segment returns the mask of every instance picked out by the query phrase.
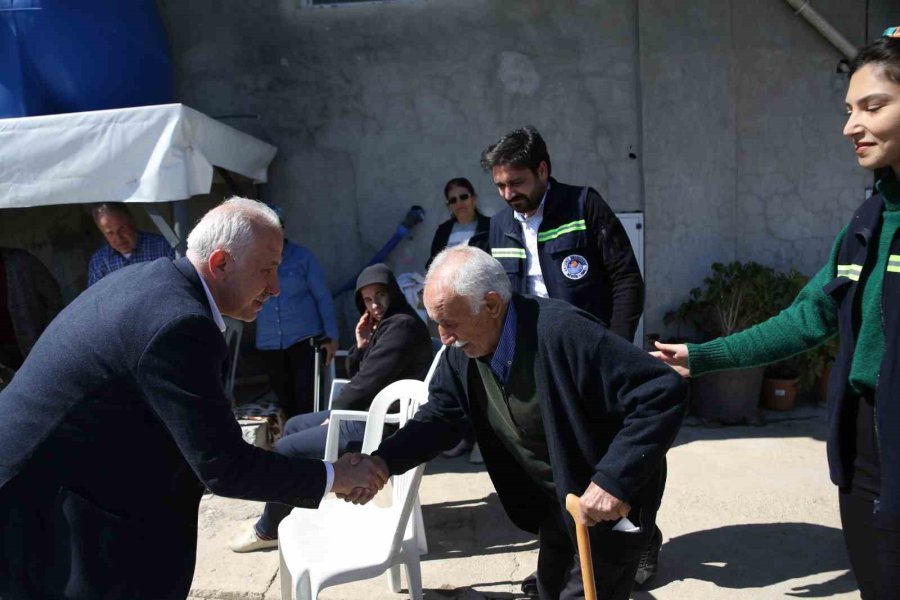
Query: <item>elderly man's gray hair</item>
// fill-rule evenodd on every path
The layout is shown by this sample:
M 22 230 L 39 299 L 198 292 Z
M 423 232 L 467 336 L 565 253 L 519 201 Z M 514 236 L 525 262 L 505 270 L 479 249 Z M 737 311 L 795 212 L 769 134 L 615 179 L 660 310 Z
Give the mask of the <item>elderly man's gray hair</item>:
M 224 249 L 236 258 L 252 243 L 254 235 L 254 226 L 270 226 L 280 230 L 281 226 L 278 216 L 273 210 L 261 202 L 241 197 L 232 197 L 205 214 L 189 234 L 187 241 L 187 255 L 192 258 L 206 261 L 215 250 Z
M 508 303 L 511 297 L 511 286 L 507 275 L 502 265 L 490 255 L 478 248 L 467 246 L 458 246 L 441 251 L 432 262 L 426 276 L 426 287 L 432 280 L 457 295 L 464 297 L 469 301 L 473 314 L 477 314 L 482 307 L 485 295 L 489 292 L 495 292 L 500 296 L 504 303 Z

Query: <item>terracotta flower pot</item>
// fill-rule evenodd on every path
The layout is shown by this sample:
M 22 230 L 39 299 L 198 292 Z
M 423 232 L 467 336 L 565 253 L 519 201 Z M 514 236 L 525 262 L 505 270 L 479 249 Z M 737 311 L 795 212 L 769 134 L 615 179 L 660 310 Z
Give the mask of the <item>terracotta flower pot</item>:
M 763 382 L 763 388 L 762 403 L 764 408 L 772 410 L 789 410 L 793 408 L 795 404 L 797 393 L 798 378 L 784 379 L 779 379 L 766 377 Z

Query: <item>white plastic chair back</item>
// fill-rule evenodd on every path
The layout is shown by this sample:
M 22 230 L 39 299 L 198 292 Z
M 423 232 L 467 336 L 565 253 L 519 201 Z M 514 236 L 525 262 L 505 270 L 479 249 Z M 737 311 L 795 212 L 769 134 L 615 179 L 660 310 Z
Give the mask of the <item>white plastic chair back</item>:
M 384 423 L 395 423 L 402 428 L 427 398 L 427 388 L 425 383 L 419 380 L 405 379 L 390 384 L 377 394 L 370 405 L 361 452 L 367 454 L 373 453 L 381 443 L 383 432 Z M 388 411 L 395 402 L 399 404 L 398 420 L 388 418 Z
M 427 387 L 424 382 L 410 379 L 398 381 L 390 384 L 377 395 L 370 406 L 362 448 L 363 453 L 370 454 L 376 450 L 381 443 L 384 425 L 387 420 L 388 411 L 395 402 L 399 403 L 398 418 L 401 429 L 413 417 L 421 404 L 427 400 Z M 392 545 L 392 554 L 398 550 L 404 536 L 409 518 L 418 497 L 418 490 L 425 464 L 401 474 L 393 476 L 391 480 L 393 491 L 391 510 L 400 510 L 398 519 L 404 526 L 397 529 Z M 414 488 L 416 493 L 409 493 Z
M 335 381 L 347 382 L 347 379 L 340 379 L 336 377 L 336 364 L 338 360 L 345 360 L 348 354 L 348 350 L 337 350 L 331 362 L 319 372 L 320 380 L 316 385 L 316 391 L 314 397 L 314 408 L 315 412 L 331 408 L 331 402 L 339 390 L 335 390 L 334 385 Z M 326 405 L 324 395 L 327 390 L 328 394 L 327 404 Z
M 345 385 L 349 383 L 350 379 L 338 378 L 332 378 L 331 385 L 328 402 L 327 409 L 331 410 L 334 399 L 338 396 L 341 390 Z
M 337 460 L 340 440 L 340 423 L 346 421 L 368 421 L 371 407 L 369 411 L 332 410 L 326 437 L 324 460 L 332 462 Z M 420 554 L 428 554 L 428 546 L 420 502 L 417 497 L 414 507 L 414 514 L 409 523 L 409 534 L 416 538 Z M 414 415 L 419 405 L 427 400 L 427 383 L 410 380 L 404 381 L 412 381 L 423 386 L 423 401 L 407 406 L 407 411 L 413 412 L 389 413 L 385 414 L 383 418 L 384 423 L 401 425 Z M 361 452 L 372 453 L 378 446 L 382 438 L 382 429 L 376 429 L 364 435 L 364 444 Z M 412 384 L 408 384 L 404 387 L 392 387 L 401 382 L 396 382 L 387 387 L 381 393 L 391 390 L 389 395 L 403 395 L 402 391 Z M 432 374 L 443 350 L 441 349 L 433 361 L 426 380 L 430 380 Z M 397 398 L 393 398 L 388 403 L 389 407 Z M 335 383 L 348 381 L 337 379 Z M 335 397 L 339 388 L 333 392 Z M 375 399 L 371 405 L 375 406 Z
M 223 317 L 226 324 L 226 329 L 224 333 L 225 341 L 229 354 L 229 369 L 224 384 L 226 394 L 229 399 L 234 399 L 233 391 L 236 371 L 236 367 L 239 355 L 240 344 L 244 325 L 243 322 L 229 317 Z
M 434 373 L 439 363 L 441 358 L 447 347 L 442 344 L 436 352 L 428 372 L 424 380 L 426 391 L 429 386 Z
M 314 599 L 320 590 L 332 585 L 372 577 L 388 570 L 390 588 L 399 591 L 399 565 L 405 565 L 410 583 L 410 593 L 413 598 L 421 599 L 421 575 L 416 537 L 408 534 L 407 525 L 414 507 L 425 465 L 421 464 L 405 473 L 391 478 L 393 492 L 391 507 L 380 508 L 371 503 L 363 507 L 355 507 L 338 500 L 325 500 L 319 510 L 295 509 L 279 526 L 279 550 L 281 554 L 282 599 L 289 600 L 296 591 L 297 598 Z M 424 381 L 402 380 L 389 385 L 376 396 L 367 415 L 363 446 L 364 453 L 374 451 L 380 443 L 385 420 L 393 420 L 403 427 L 428 397 Z M 390 546 L 385 545 L 386 539 L 373 539 L 371 534 L 357 537 L 352 552 L 347 550 L 346 542 L 349 531 L 343 532 L 342 527 L 356 527 L 391 535 Z M 395 402 L 399 403 L 399 418 L 388 418 L 388 410 Z M 372 557 L 364 555 L 371 546 Z

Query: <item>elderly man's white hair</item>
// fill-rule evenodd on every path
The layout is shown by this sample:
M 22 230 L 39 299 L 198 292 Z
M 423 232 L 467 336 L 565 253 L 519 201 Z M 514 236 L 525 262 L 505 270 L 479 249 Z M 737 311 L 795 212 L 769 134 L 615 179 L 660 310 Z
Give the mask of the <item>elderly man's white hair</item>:
M 485 295 L 489 292 L 496 292 L 505 303 L 509 302 L 512 293 L 510 283 L 504 268 L 496 259 L 478 248 L 467 246 L 459 246 L 443 250 L 433 260 L 427 273 L 425 285 L 437 284 L 455 294 L 464 297 L 469 301 L 473 314 L 477 314 L 482 307 Z
M 281 225 L 278 216 L 273 210 L 261 202 L 241 197 L 232 197 L 208 212 L 200 219 L 189 235 L 187 241 L 187 254 L 191 259 L 205 261 L 216 249 L 224 249 L 234 257 L 238 257 L 252 242 L 254 234 L 254 226 L 269 226 L 281 230 Z

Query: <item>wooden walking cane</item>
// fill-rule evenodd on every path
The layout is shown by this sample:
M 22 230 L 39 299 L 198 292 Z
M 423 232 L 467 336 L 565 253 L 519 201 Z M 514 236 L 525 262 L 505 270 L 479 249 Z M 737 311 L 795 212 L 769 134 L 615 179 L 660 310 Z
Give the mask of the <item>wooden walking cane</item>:
M 595 583 L 589 536 L 587 526 L 580 523 L 579 519 L 581 512 L 579 501 L 579 497 L 571 493 L 566 496 L 566 508 L 575 521 L 576 535 L 585 595 L 585 600 L 597 600 L 596 587 Z

